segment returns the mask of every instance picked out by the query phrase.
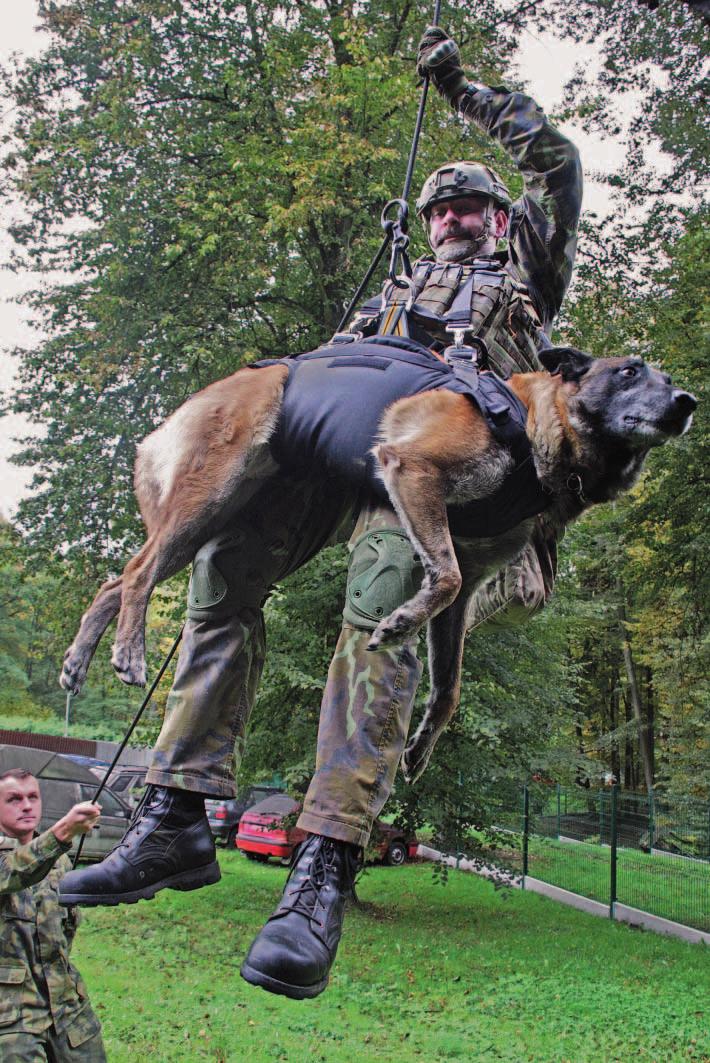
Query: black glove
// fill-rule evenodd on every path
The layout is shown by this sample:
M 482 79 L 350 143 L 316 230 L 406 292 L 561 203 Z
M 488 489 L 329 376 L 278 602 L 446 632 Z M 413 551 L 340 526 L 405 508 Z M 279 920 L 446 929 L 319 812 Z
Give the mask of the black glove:
M 457 45 L 447 35 L 442 29 L 430 25 L 425 31 L 418 48 L 417 71 L 421 78 L 428 74 L 441 95 L 451 103 L 468 88 L 469 82 L 463 71 Z

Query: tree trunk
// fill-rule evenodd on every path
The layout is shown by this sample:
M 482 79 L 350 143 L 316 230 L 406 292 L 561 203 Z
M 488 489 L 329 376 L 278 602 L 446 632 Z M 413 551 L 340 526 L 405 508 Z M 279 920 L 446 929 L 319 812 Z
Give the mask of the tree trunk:
M 651 667 L 647 666 L 644 670 L 645 676 L 645 691 L 646 695 L 645 700 L 646 708 L 647 732 L 649 747 L 649 752 L 651 763 L 655 769 L 655 713 L 654 698 L 653 675 Z
M 625 756 L 624 785 L 627 790 L 634 791 L 637 787 L 637 778 L 635 761 L 634 756 L 634 748 L 627 729 L 625 740 Z M 628 726 L 632 718 L 632 714 L 631 707 L 627 698 L 624 698 L 625 719 Z

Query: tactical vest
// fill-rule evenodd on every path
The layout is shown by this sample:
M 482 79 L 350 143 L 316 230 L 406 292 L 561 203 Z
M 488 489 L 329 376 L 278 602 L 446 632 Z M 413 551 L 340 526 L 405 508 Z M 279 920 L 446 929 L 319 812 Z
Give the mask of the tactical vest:
M 349 331 L 409 337 L 437 351 L 453 343 L 455 331 L 464 331 L 464 343 L 475 337 L 482 344 L 487 356 L 487 367 L 505 379 L 513 373 L 540 370 L 537 351 L 544 343 L 541 321 L 527 287 L 515 279 L 499 258 L 487 257 L 474 260 L 471 264 L 443 263 L 421 258 L 414 266 L 411 289 L 398 287 L 388 280 L 381 294 L 364 304 L 349 327 Z

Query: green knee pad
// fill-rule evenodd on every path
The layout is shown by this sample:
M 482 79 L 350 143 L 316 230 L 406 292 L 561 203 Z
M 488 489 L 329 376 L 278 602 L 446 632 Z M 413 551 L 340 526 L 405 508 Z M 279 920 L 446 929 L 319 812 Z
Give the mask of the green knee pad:
M 210 620 L 237 613 L 241 607 L 260 608 L 268 594 L 270 583 L 269 552 L 267 547 L 252 540 L 248 541 L 238 532 L 224 534 L 209 541 L 195 555 L 188 593 L 187 617 L 196 620 Z
M 343 616 L 347 622 L 359 628 L 373 630 L 382 619 L 414 595 L 422 583 L 423 569 L 405 532 L 401 529 L 386 528 L 367 532 L 358 539 L 352 548 Z
M 221 574 L 215 563 L 215 554 L 219 552 L 219 540 L 212 540 L 198 551 L 194 559 L 192 572 L 188 592 L 188 615 L 194 619 L 202 618 L 199 614 L 219 607 L 226 597 L 228 590 L 227 582 Z

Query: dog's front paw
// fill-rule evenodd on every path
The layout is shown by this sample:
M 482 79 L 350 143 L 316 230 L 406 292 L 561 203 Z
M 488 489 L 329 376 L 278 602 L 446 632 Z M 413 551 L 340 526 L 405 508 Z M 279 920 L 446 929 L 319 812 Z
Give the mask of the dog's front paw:
M 90 659 L 88 655 L 78 652 L 73 643 L 66 652 L 59 680 L 60 686 L 74 696 L 79 694 L 87 674 Z
M 373 633 L 366 649 L 373 651 L 399 644 L 406 638 L 415 634 L 421 625 L 412 613 L 405 607 L 401 607 L 393 612 L 390 616 L 381 621 Z
M 144 652 L 129 644 L 122 644 L 117 641 L 114 645 L 111 662 L 118 677 L 128 685 L 143 687 L 146 685 L 146 665 Z
M 406 783 L 410 785 L 414 784 L 421 776 L 424 772 L 428 764 L 432 752 L 431 748 L 422 750 L 417 742 L 412 742 L 406 748 L 403 754 L 401 764 L 402 773 Z
M 401 759 L 401 768 L 405 781 L 410 785 L 416 782 L 422 775 L 427 767 L 437 741 L 438 735 L 427 728 L 423 729 L 420 728 L 406 746 Z

